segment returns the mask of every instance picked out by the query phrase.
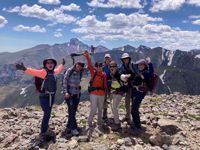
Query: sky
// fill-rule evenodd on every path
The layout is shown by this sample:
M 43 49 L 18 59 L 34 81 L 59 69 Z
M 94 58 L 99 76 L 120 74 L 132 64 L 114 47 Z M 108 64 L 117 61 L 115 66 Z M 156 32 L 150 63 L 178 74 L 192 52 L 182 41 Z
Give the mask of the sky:
M 141 45 L 145 45 L 151 47 L 155 47 L 160 46 L 172 50 L 180 49 L 186 51 L 193 49 L 200 49 L 200 0 L 0 0 L 0 52 L 13 52 L 28 48 L 41 44 L 48 44 L 52 45 L 56 43 L 66 43 L 72 38 L 77 38 L 89 45 L 103 45 L 109 48 L 114 48 L 129 44 L 135 47 Z

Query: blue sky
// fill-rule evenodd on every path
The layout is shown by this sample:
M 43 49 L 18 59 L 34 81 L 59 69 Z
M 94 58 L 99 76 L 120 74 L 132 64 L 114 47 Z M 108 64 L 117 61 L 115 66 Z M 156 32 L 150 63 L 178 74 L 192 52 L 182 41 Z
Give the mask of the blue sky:
M 135 46 L 144 45 L 152 47 L 161 46 L 172 50 L 179 49 L 185 50 L 196 49 L 200 49 L 200 0 L 84 0 L 13 0 L 0 0 L 0 52 L 11 51 L 16 51 L 35 46 L 39 44 L 51 44 L 68 42 L 71 38 L 75 37 L 90 45 L 90 44 L 97 45 L 101 44 L 109 48 L 119 47 L 128 44 Z

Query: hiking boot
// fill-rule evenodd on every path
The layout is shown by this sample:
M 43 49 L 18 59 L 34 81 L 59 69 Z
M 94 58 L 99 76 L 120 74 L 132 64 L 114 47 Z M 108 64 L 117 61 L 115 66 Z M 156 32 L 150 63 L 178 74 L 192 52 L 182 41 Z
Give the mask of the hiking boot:
M 114 124 L 114 125 L 112 129 L 114 131 L 119 131 L 121 128 L 121 124 Z
M 129 125 L 131 123 L 131 119 L 127 117 L 126 117 L 122 119 L 122 122 L 127 122 Z
M 71 129 L 71 134 L 74 136 L 78 136 L 79 135 L 79 131 L 76 129 L 72 130 Z

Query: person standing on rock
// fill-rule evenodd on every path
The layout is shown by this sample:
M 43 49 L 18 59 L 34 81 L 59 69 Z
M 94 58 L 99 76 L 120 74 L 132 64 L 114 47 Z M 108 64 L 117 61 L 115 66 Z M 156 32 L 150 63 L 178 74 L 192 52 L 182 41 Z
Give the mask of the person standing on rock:
M 91 79 L 89 85 L 88 90 L 90 94 L 90 113 L 88 119 L 88 123 L 89 127 L 93 127 L 92 126 L 93 119 L 98 109 L 98 120 L 97 125 L 98 123 L 99 128 L 101 128 L 103 124 L 102 116 L 103 110 L 103 106 L 106 92 L 107 84 L 107 80 L 106 75 L 103 71 L 103 63 L 96 62 L 95 64 L 95 68 L 93 67 L 88 51 L 85 51 L 84 55 L 86 58 L 88 65 L 89 70 L 91 75 Z
M 115 122 L 113 129 L 115 131 L 119 130 L 121 128 L 120 119 L 119 121 L 118 107 L 123 95 L 128 87 L 125 85 L 129 85 L 127 84 L 126 84 L 128 79 L 130 75 L 122 75 L 120 74 L 118 69 L 117 64 L 115 61 L 111 61 L 109 66 L 110 72 L 110 73 L 107 77 L 111 82 L 110 90 L 111 92 L 111 97 L 110 95 L 112 102 L 112 110 L 114 118 L 114 124 Z M 120 78 L 124 78 L 123 80 Z M 126 77 L 123 77 L 124 76 Z
M 82 76 L 84 72 L 84 65 L 86 65 L 82 62 L 77 62 L 75 65 L 67 70 L 64 76 L 63 83 L 63 87 L 64 97 L 66 101 L 68 108 L 68 118 L 67 129 L 69 129 L 71 134 L 75 136 L 79 135 L 79 132 L 77 128 L 78 128 L 76 118 L 76 114 L 78 107 L 80 99 L 81 93 L 81 87 L 80 85 Z
M 41 69 L 39 70 L 25 67 L 23 63 L 19 64 L 16 64 L 16 69 L 19 70 L 23 70 L 25 74 L 32 75 L 30 76 L 35 76 L 35 82 L 36 88 L 39 93 L 39 96 L 40 104 L 44 113 L 42 121 L 40 135 L 42 136 L 46 136 L 47 134 L 49 120 L 51 115 L 51 111 L 53 106 L 56 92 L 57 86 L 57 75 L 61 73 L 63 69 L 65 64 L 65 60 L 63 58 L 62 64 L 60 64 L 56 69 L 57 62 L 56 60 L 52 58 L 48 58 L 43 61 L 43 69 Z
M 129 74 L 131 75 L 129 79 L 128 80 L 128 85 L 129 89 L 128 87 L 125 97 L 125 101 L 126 115 L 124 119 L 123 120 L 128 122 L 129 124 L 130 122 L 130 117 L 131 111 L 130 107 L 131 103 L 131 98 L 132 92 L 131 83 L 133 80 L 137 72 L 137 70 L 135 66 L 136 65 L 131 62 L 131 58 L 128 53 L 124 53 L 121 58 L 121 61 L 122 63 L 120 67 L 120 73 L 123 74 Z
M 148 91 L 148 87 L 147 85 L 150 78 L 153 74 L 154 72 L 153 63 L 152 65 L 151 60 L 149 57 L 145 60 L 146 59 L 142 59 L 136 62 L 137 67 L 139 71 L 134 80 L 132 84 L 133 85 L 132 98 L 132 110 L 131 110 L 133 121 L 133 130 L 141 129 L 141 125 L 139 111 L 140 105 L 141 103 Z
M 103 120 L 107 120 L 108 116 L 107 118 L 107 114 L 108 102 L 109 104 L 108 100 L 110 97 L 110 93 L 111 81 L 107 80 L 107 89 L 104 102 L 103 115 Z M 105 54 L 104 59 L 104 63 L 103 70 L 106 74 L 108 77 L 110 74 L 110 72 L 109 65 L 112 60 L 112 58 L 110 54 Z

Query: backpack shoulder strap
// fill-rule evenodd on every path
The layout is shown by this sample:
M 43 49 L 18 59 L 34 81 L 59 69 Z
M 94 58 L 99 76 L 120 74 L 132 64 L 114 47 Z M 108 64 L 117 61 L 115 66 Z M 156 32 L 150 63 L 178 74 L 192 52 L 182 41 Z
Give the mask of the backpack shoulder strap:
M 93 83 L 96 76 L 97 76 L 97 72 L 96 70 L 93 76 L 90 81 L 90 85 L 91 87 Z
M 74 72 L 74 69 L 72 68 L 69 73 L 68 79 L 71 77 Z
M 83 75 L 83 71 L 81 69 L 80 76 L 80 81 L 82 79 Z

